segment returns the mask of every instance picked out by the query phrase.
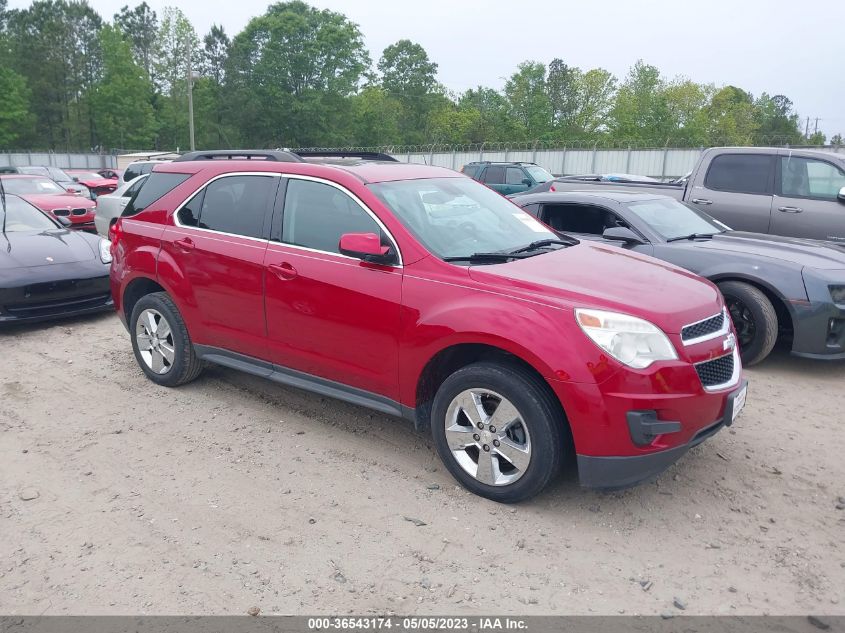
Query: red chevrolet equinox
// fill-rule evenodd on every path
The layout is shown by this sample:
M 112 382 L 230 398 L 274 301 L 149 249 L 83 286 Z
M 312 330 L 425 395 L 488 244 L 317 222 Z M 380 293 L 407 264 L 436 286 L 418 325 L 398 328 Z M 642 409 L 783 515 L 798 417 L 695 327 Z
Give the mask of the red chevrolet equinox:
M 554 232 L 498 194 L 467 177 L 448 169 L 392 162 L 386 156 L 320 158 L 287 152 L 192 152 L 175 162 L 158 165 L 112 229 L 112 289 L 117 309 L 130 334 L 135 357 L 150 381 L 172 387 L 194 380 L 208 361 L 412 420 L 418 430 L 430 429 L 438 453 L 451 474 L 469 490 L 500 502 L 517 502 L 540 492 L 568 461 L 576 463 L 582 485 L 607 489 L 628 486 L 660 473 L 689 449 L 733 422 L 745 402 L 746 391 L 733 328 L 716 286 L 674 266 L 615 247 L 584 242 Z

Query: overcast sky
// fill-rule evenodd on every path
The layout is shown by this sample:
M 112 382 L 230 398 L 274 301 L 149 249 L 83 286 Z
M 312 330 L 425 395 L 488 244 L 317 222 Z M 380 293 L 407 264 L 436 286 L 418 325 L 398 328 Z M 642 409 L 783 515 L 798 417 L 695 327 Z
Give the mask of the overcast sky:
M 792 99 L 803 121 L 811 117 L 811 132 L 818 116 L 820 129 L 829 135 L 845 131 L 845 0 L 674 0 L 531 1 L 499 0 L 310 0 L 311 5 L 341 12 L 359 25 L 374 63 L 386 46 L 404 37 L 420 43 L 439 66 L 439 80 L 450 89 L 460 91 L 482 84 L 500 89 L 519 62 L 529 59 L 546 63 L 556 57 L 583 69 L 603 67 L 621 78 L 638 58 L 656 66 L 667 76 L 683 75 L 697 82 L 736 85 L 754 93 L 784 94 Z M 180 6 L 202 37 L 213 22 L 222 23 L 230 37 L 243 28 L 250 18 L 265 12 L 267 0 L 146 0 L 158 13 L 166 5 Z M 107 20 L 124 4 L 136 5 L 135 0 L 88 0 Z M 28 0 L 10 0 L 11 7 L 27 7 Z

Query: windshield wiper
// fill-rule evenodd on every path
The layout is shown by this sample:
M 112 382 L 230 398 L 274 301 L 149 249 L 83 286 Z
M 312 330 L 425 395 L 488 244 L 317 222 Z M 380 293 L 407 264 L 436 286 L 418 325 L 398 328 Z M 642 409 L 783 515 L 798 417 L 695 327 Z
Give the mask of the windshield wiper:
M 558 245 L 571 246 L 579 243 L 573 239 L 568 240 L 556 239 L 545 239 L 541 240 L 535 241 L 526 246 L 515 249 L 507 252 L 511 254 L 523 253 L 554 245 Z
M 497 262 L 506 262 L 513 259 L 523 259 L 533 256 L 526 254 L 519 254 L 504 252 L 479 252 L 468 255 L 444 257 L 442 261 L 450 262 L 461 261 L 494 263 Z
M 715 233 L 693 233 L 685 236 L 681 236 L 670 238 L 665 241 L 671 242 L 687 240 L 704 239 L 712 239 L 713 236 L 717 234 L 723 233 L 726 231 L 719 231 Z

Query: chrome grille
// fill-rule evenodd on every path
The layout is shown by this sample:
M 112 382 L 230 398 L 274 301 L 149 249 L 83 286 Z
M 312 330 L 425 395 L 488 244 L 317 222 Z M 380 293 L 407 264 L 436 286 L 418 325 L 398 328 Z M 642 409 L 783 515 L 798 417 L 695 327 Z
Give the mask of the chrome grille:
M 720 332 L 723 328 L 725 324 L 725 316 L 723 311 L 722 313 L 701 321 L 689 325 L 684 327 L 681 332 L 681 339 L 685 342 L 701 338 Z
M 704 387 L 712 387 L 730 382 L 734 373 L 734 363 L 735 365 L 734 352 L 716 359 L 696 364 L 695 368 Z

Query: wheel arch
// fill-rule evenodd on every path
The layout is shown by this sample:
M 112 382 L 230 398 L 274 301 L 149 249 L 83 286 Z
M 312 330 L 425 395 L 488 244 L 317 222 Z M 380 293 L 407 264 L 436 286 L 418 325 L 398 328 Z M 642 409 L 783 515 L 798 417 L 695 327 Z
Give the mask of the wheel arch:
M 781 332 L 785 331 L 794 332 L 794 317 L 790 302 L 776 289 L 770 284 L 758 278 L 750 276 L 739 274 L 724 273 L 711 276 L 707 278 L 715 284 L 730 281 L 744 283 L 756 288 L 765 294 L 772 304 L 778 317 L 778 325 Z
M 131 280 L 126 286 L 122 294 L 122 305 L 127 324 L 129 324 L 134 307 L 142 297 L 155 292 L 166 292 L 166 289 L 156 281 L 148 277 L 140 276 Z
M 489 361 L 518 366 L 532 375 L 544 389 L 548 391 L 559 410 L 561 422 L 568 426 L 568 420 L 562 404 L 542 372 L 533 364 L 519 354 L 490 342 L 456 342 L 442 348 L 431 356 L 420 371 L 415 388 L 415 426 L 419 431 L 429 428 L 433 400 L 438 388 L 448 376 L 461 368 L 477 362 Z

